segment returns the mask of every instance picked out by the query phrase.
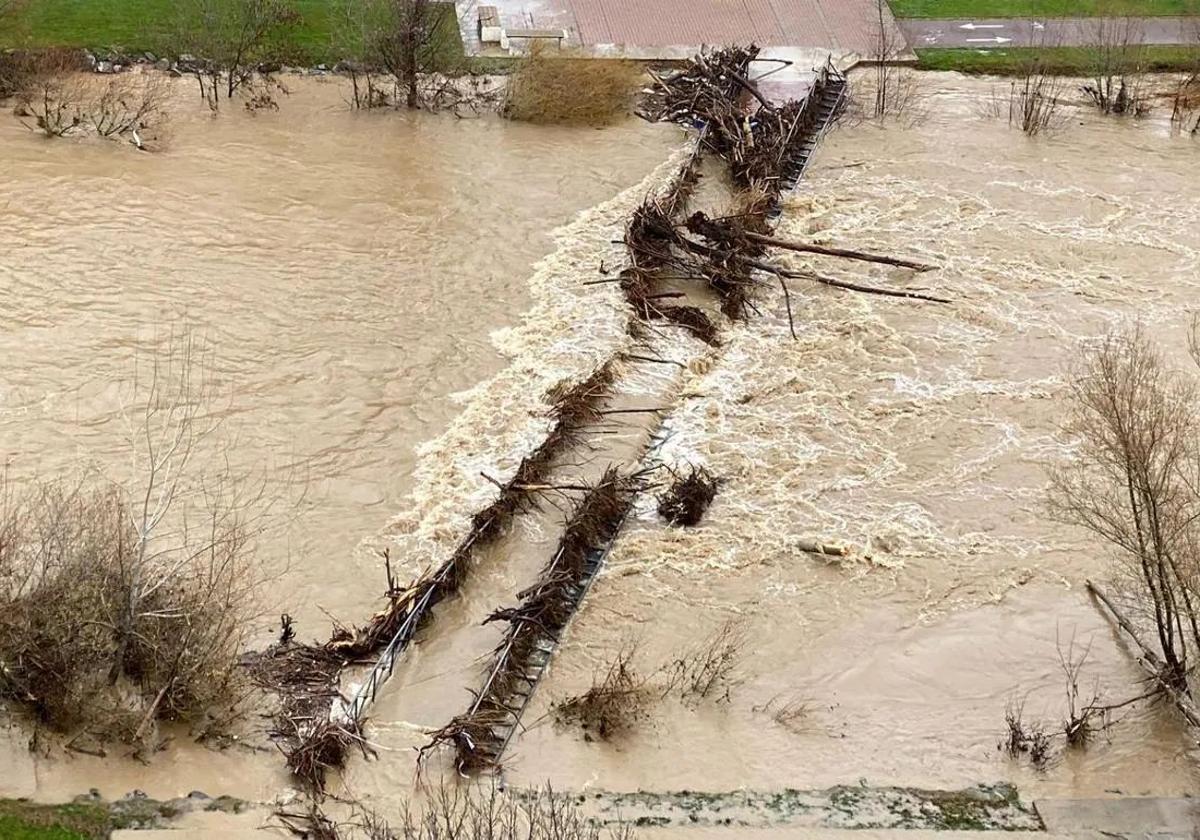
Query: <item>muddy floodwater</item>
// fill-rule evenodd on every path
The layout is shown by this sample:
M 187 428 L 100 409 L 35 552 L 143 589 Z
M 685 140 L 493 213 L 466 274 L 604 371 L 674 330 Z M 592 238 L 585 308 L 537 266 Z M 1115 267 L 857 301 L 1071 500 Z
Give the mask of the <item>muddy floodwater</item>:
M 791 339 L 779 291 L 763 291 L 760 316 L 727 327 L 722 348 L 659 348 L 678 363 L 673 387 L 638 382 L 626 402 L 673 396 L 662 457 L 672 465 L 702 463 L 726 480 L 701 527 L 664 528 L 649 497 L 641 500 L 532 701 L 504 765 L 508 783 L 606 791 L 769 791 L 859 784 L 952 788 L 1013 781 L 1024 796 L 1186 795 L 1200 784 L 1196 754 L 1169 710 L 1134 703 L 1096 744 L 1036 769 L 997 750 L 1010 702 L 1053 727 L 1065 712 L 1060 650 L 1087 650 L 1084 688 L 1113 701 L 1138 693 L 1140 670 L 1083 588 L 1112 570 L 1105 548 L 1046 514 L 1046 468 L 1070 453 L 1059 438 L 1065 363 L 1081 340 L 1138 316 L 1173 354 L 1180 352 L 1200 277 L 1200 145 L 1155 122 L 1104 121 L 1080 110 L 1060 132 L 1031 140 L 987 115 L 993 82 L 926 74 L 924 118 L 914 124 L 846 123 L 830 134 L 779 223 L 780 235 L 907 256 L 939 266 L 923 276 L 793 255 L 781 260 L 856 282 L 915 285 L 953 300 L 941 306 L 793 284 L 797 339 Z M 122 462 L 118 415 L 132 357 L 173 325 L 190 324 L 212 342 L 219 380 L 229 388 L 235 459 L 302 474 L 307 493 L 262 562 L 280 570 L 269 610 L 294 613 L 305 637 L 325 634 L 330 614 L 362 618 L 376 602 L 383 576 L 376 548 L 387 544 L 406 574 L 436 561 L 477 505 L 452 465 L 478 455 L 477 473 L 537 439 L 524 401 L 561 377 L 586 370 L 628 339 L 613 284 L 582 285 L 621 259 L 617 239 L 629 212 L 679 164 L 680 132 L 631 122 L 602 131 L 522 127 L 493 120 L 348 114 L 334 83 L 300 83 L 278 113 L 205 115 L 181 85 L 171 147 L 157 156 L 104 145 L 46 142 L 0 119 L 0 213 L 0 451 L 17 479 Z M 400 808 L 415 779 L 415 747 L 464 708 L 485 664 L 470 645 L 431 634 L 410 653 L 369 719 L 376 760 L 354 758 L 339 784 L 384 812 Z M 641 673 L 654 674 L 691 642 L 733 620 L 746 641 L 729 694 L 700 703 L 658 702 L 631 735 L 603 745 L 553 723 L 552 704 L 587 688 L 618 649 L 632 647 Z M 116 796 L 135 786 L 172 796 L 196 787 L 267 801 L 286 785 L 277 754 L 168 749 L 150 769 L 84 757 L 32 760 L 17 729 L 0 759 L 0 793 L 56 797 L 97 786 Z M 438 620 L 510 603 L 540 564 L 515 554 L 548 538 L 534 527 L 484 557 L 488 596 L 469 591 Z M 820 543 L 846 549 L 826 556 L 805 550 Z
M 1200 241 L 1195 144 L 1152 122 L 1103 121 L 1081 110 L 1060 133 L 1032 141 L 984 114 L 993 83 L 927 75 L 927 116 L 914 126 L 847 125 L 829 135 L 780 222 L 781 234 L 909 256 L 941 267 L 919 277 L 817 259 L 809 264 L 841 279 L 924 288 L 954 299 L 950 305 L 917 304 L 811 287 L 799 289 L 796 341 L 790 340 L 779 294 L 764 305 L 775 315 L 734 328 L 717 364 L 694 375 L 669 428 L 668 461 L 705 464 L 728 480 L 700 529 L 664 529 L 649 505 L 615 550 L 604 578 L 594 587 L 514 749 L 510 778 L 625 791 L 810 788 L 859 783 L 954 787 L 1010 779 L 1027 795 L 1185 794 L 1197 790 L 1196 758 L 1170 712 L 1137 704 L 1090 750 L 1069 752 L 1041 772 L 998 752 L 1008 701 L 1025 702 L 1025 717 L 1057 725 L 1066 711 L 1059 649 L 1089 650 L 1080 686 L 1115 700 L 1140 694 L 1139 668 L 1083 590 L 1084 580 L 1107 578 L 1108 550 L 1083 534 L 1051 521 L 1045 508 L 1046 467 L 1068 454 L 1055 432 L 1061 419 L 1064 366 L 1080 340 L 1137 316 L 1174 355 L 1184 350 L 1189 307 L 1194 306 Z M 613 748 L 599 747 L 540 718 L 552 702 L 583 690 L 619 645 L 635 643 L 645 672 L 658 668 L 695 638 L 732 619 L 745 628 L 747 642 L 739 680 L 727 703 L 665 704 L 640 734 Z M 847 547 L 846 556 L 820 556 L 801 549 L 816 543 Z
M 578 212 L 640 181 L 682 141 L 679 131 L 634 120 L 605 130 L 531 127 L 490 118 L 350 113 L 338 82 L 293 78 L 279 112 L 250 115 L 237 108 L 211 118 L 185 79 L 178 82 L 167 149 L 155 155 L 104 142 L 46 140 L 25 129 L 5 109 L 0 131 L 0 455 L 11 479 L 48 478 L 92 467 L 108 474 L 126 469 L 130 451 L 121 415 L 136 367 L 185 328 L 210 347 L 225 449 L 236 465 L 279 476 L 287 521 L 260 546 L 260 560 L 275 574 L 264 613 L 292 612 L 303 638 L 328 636 L 328 614 L 359 621 L 375 609 L 384 575 L 375 553 L 359 545 L 398 511 L 411 483 L 417 445 L 437 434 L 458 409 L 453 397 L 504 365 L 492 334 L 516 322 L 529 303 L 530 266 L 555 248 L 551 233 Z M 106 783 L 93 765 L 50 795 L 102 787 L 113 793 L 144 785 L 125 779 Z M 0 794 L 30 793 L 34 784 L 0 764 Z M 198 788 L 221 771 L 178 784 Z

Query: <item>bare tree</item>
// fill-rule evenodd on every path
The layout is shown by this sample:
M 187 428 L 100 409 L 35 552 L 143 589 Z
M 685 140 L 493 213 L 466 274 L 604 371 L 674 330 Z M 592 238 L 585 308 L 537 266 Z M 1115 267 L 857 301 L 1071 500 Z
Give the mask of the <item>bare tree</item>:
M 186 0 L 181 9 L 179 51 L 197 56 L 188 67 L 198 81 L 202 97 L 213 111 L 218 109 L 221 96 L 230 100 L 240 89 L 254 87 L 256 81 L 261 83 L 253 92 L 253 97 L 269 96 L 271 89 L 280 89 L 267 74 L 259 71 L 267 62 L 275 58 L 278 37 L 301 19 L 291 0 Z
M 920 96 L 915 73 L 897 64 L 905 49 L 905 43 L 896 25 L 887 0 L 873 0 L 870 19 L 867 23 L 871 39 L 871 52 L 867 57 L 874 67 L 874 91 L 870 115 L 876 119 L 902 115 L 910 111 Z
M 163 359 L 156 356 L 125 412 L 134 455 L 129 479 L 116 484 L 56 482 L 22 494 L 0 493 L 0 694 L 31 706 L 47 725 L 140 743 L 158 720 L 202 715 L 237 695 L 238 658 L 260 575 L 247 562 L 265 520 L 264 482 L 246 481 L 225 465 L 205 475 L 198 460 L 203 440 L 218 427 L 210 412 L 213 390 L 194 342 L 186 336 Z
M 1150 108 L 1145 89 L 1146 57 L 1142 26 L 1138 18 L 1101 15 L 1086 25 L 1091 46 L 1087 48 L 1087 59 L 1089 80 L 1083 87 L 1083 91 L 1104 114 L 1141 116 Z
M 1052 471 L 1052 510 L 1063 520 L 1081 525 L 1115 548 L 1156 635 L 1162 658 L 1161 681 L 1186 693 L 1191 656 L 1200 651 L 1200 529 L 1200 451 L 1197 446 L 1196 389 L 1194 382 L 1168 367 L 1139 325 L 1127 331 L 1110 333 L 1083 354 L 1072 374 L 1069 387 L 1070 411 L 1064 430 L 1076 443 L 1074 462 Z
M 420 76 L 433 70 L 438 48 L 446 34 L 448 17 L 440 13 L 443 7 L 435 5 L 429 0 L 385 0 L 387 11 L 385 26 L 378 34 L 375 46 L 382 65 L 397 81 L 404 94 L 406 108 L 413 109 L 420 107 Z
M 401 106 L 411 109 L 456 109 L 464 105 L 473 107 L 494 97 L 476 77 L 467 73 L 460 47 L 461 37 L 452 7 L 430 0 L 343 0 L 336 12 L 338 39 L 341 51 L 351 59 L 346 63 L 352 84 L 352 104 L 358 108 Z

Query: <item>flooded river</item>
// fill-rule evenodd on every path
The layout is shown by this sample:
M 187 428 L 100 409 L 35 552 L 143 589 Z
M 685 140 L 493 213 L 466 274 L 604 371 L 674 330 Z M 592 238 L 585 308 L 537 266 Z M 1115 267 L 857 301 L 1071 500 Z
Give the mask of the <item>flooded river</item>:
M 814 267 L 849 280 L 920 285 L 955 300 L 942 307 L 793 284 L 798 340 L 791 341 L 778 292 L 764 294 L 761 317 L 729 328 L 726 346 L 688 364 L 664 457 L 681 465 L 701 461 L 727 480 L 703 526 L 691 532 L 661 527 L 647 498 L 573 625 L 510 750 L 508 781 L 567 789 L 761 791 L 858 783 L 958 787 L 1010 779 L 1027 795 L 1179 794 L 1196 790 L 1196 761 L 1169 712 L 1135 705 L 1101 743 L 1036 770 L 997 751 L 1008 702 L 1023 699 L 1029 717 L 1055 724 L 1064 710 L 1059 648 L 1090 646 L 1085 680 L 1114 701 L 1137 690 L 1138 669 L 1082 588 L 1110 568 L 1102 546 L 1046 517 L 1044 467 L 1066 453 L 1058 438 L 1064 363 L 1079 340 L 1136 314 L 1166 343 L 1179 345 L 1196 290 L 1200 237 L 1195 141 L 1171 137 L 1158 123 L 1101 122 L 1083 111 L 1056 135 L 1030 140 L 985 116 L 992 83 L 930 74 L 926 119 L 915 126 L 845 125 L 830 135 L 780 223 L 782 235 L 910 256 L 941 267 L 918 278 L 828 261 Z M 530 414 L 545 385 L 600 360 L 626 340 L 620 298 L 610 284 L 567 295 L 621 255 L 610 241 L 639 199 L 666 176 L 679 133 L 632 123 L 603 131 L 533 129 L 485 120 L 347 114 L 335 86 L 309 80 L 275 114 L 208 117 L 181 100 L 171 149 L 156 157 L 110 146 L 47 143 L 0 120 L 2 203 L 9 234 L 0 242 L 0 444 L 15 476 L 44 475 L 122 457 L 112 419 L 134 350 L 170 323 L 193 323 L 212 343 L 233 399 L 238 459 L 302 464 L 310 493 L 271 562 L 287 568 L 274 594 L 314 637 L 327 627 L 321 610 L 360 618 L 381 589 L 374 545 L 390 544 L 411 571 L 452 547 L 480 489 L 462 481 L 537 440 L 544 422 Z M 660 703 L 630 738 L 601 745 L 550 723 L 550 704 L 585 688 L 618 648 L 636 642 L 638 667 L 650 674 L 693 640 L 734 618 L 748 639 L 727 703 Z M 417 648 L 398 679 L 408 693 L 383 697 L 371 725 L 385 749 L 377 762 L 351 764 L 353 791 L 384 811 L 399 806 L 414 778 L 414 746 L 460 711 L 479 674 L 446 642 Z M 268 800 L 284 783 L 276 755 L 167 753 L 154 782 L 164 796 L 197 787 Z M 97 784 L 101 761 L 32 762 L 17 735 L 0 763 L 0 794 L 63 795 Z M 517 590 L 529 559 L 494 557 L 497 585 Z M 848 546 L 845 557 L 817 556 L 802 549 L 816 541 Z M 122 770 L 106 793 L 152 783 Z M 497 333 L 531 307 L 525 327 Z
M 641 180 L 679 141 L 677 132 L 634 123 L 602 130 L 536 128 L 487 119 L 349 113 L 337 82 L 295 79 L 279 113 L 207 115 L 182 79 L 167 151 L 143 155 L 117 144 L 43 140 L 8 118 L 0 121 L 0 206 L 5 228 L 0 248 L 0 444 L 10 472 L 48 477 L 90 460 L 102 468 L 126 458 L 121 425 L 109 422 L 133 371 L 135 350 L 187 325 L 213 349 L 218 388 L 232 393 L 228 425 L 235 459 L 297 467 L 309 483 L 307 499 L 286 547 L 290 567 L 279 599 L 314 636 L 327 627 L 317 607 L 356 618 L 379 588 L 374 557 L 356 556 L 356 546 L 398 510 L 414 466 L 414 447 L 437 434 L 458 409 L 451 397 L 501 368 L 492 333 L 515 322 L 527 305 L 530 266 L 552 248 L 551 232 L 578 212 Z
M 188 328 L 212 350 L 217 392 L 229 396 L 222 436 L 233 462 L 301 482 L 306 492 L 296 508 L 294 487 L 286 488 L 289 521 L 259 548 L 261 562 L 279 575 L 268 593 L 267 619 L 285 609 L 296 617 L 301 637 L 326 637 L 330 615 L 359 621 L 372 611 L 385 582 L 378 558 L 360 544 L 399 511 L 412 483 L 416 446 L 437 434 L 460 409 L 453 397 L 504 366 L 492 334 L 515 323 L 528 306 L 530 266 L 555 248 L 551 233 L 575 214 L 639 182 L 680 144 L 679 130 L 632 121 L 606 130 L 532 127 L 486 118 L 348 112 L 338 82 L 294 78 L 278 112 L 250 115 L 236 108 L 211 118 L 185 80 L 178 81 L 167 150 L 148 155 L 114 143 L 43 139 L 5 113 L 0 122 L 0 422 L 0 453 L 11 478 L 50 478 L 89 467 L 108 473 L 124 470 L 130 454 L 119 412 L 135 367 L 172 332 Z M 214 770 L 175 781 L 184 790 L 211 784 L 236 791 L 227 761 L 219 759 Z M 72 794 L 102 781 L 93 763 L 80 757 L 86 767 L 48 795 Z M 33 784 L 0 763 L 0 794 L 30 794 Z M 101 787 L 114 795 L 145 784 L 126 778 Z
M 1140 670 L 1082 589 L 1087 577 L 1103 580 L 1110 571 L 1106 547 L 1047 517 L 1044 469 L 1067 452 L 1058 440 L 1064 367 L 1079 340 L 1135 315 L 1173 352 L 1179 352 L 1197 286 L 1200 228 L 1195 143 L 1153 122 L 1102 121 L 1083 110 L 1057 135 L 1031 140 L 984 115 L 993 83 L 926 75 L 928 117 L 914 126 L 846 125 L 830 135 L 780 223 L 782 235 L 916 258 L 942 268 L 921 276 L 817 259 L 814 268 L 846 280 L 924 288 L 954 299 L 944 307 L 795 284 L 798 340 L 791 341 L 778 292 L 764 306 L 769 316 L 734 329 L 717 365 L 692 377 L 665 455 L 679 464 L 702 462 L 727 480 L 704 525 L 693 531 L 662 528 L 650 502 L 614 552 L 606 576 L 594 587 L 512 752 L 510 780 L 612 790 L 772 790 L 858 783 L 958 787 L 1001 780 L 1016 781 L 1025 795 L 1183 794 L 1197 789 L 1196 759 L 1171 714 L 1138 704 L 1091 750 L 1068 753 L 1040 772 L 999 752 L 1008 702 L 1024 702 L 1026 719 L 1060 726 L 1066 702 L 1058 649 L 1089 650 L 1080 685 L 1114 702 L 1140 693 Z M 730 702 L 687 706 L 667 700 L 636 734 L 613 746 L 593 744 L 550 723 L 550 704 L 585 689 L 622 645 L 637 644 L 641 672 L 649 673 L 731 618 L 744 626 L 747 640 Z M 849 547 L 846 557 L 817 556 L 801 549 L 816 542 Z

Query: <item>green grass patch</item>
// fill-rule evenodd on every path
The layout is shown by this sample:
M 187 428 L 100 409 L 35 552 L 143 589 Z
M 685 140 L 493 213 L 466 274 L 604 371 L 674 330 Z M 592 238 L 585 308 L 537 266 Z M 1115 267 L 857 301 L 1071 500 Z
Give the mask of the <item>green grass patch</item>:
M 892 9 L 898 17 L 919 18 L 976 18 L 1031 17 L 1083 17 L 1103 14 L 1111 15 L 1161 16 L 1200 14 L 1200 4 L 1195 0 L 891 0 Z
M 1094 62 L 1094 51 L 1085 47 L 1059 47 L 1055 48 L 1017 48 L 989 50 L 961 49 L 916 49 L 919 61 L 918 70 L 955 71 L 970 74 L 1016 75 L 1029 66 L 1030 61 L 1036 54 L 1046 72 L 1063 75 L 1086 75 Z M 1190 71 L 1196 66 L 1197 56 L 1195 49 L 1184 46 L 1146 46 L 1142 55 L 1150 72 Z
M 104 840 L 110 833 L 109 812 L 105 806 L 80 803 L 61 805 L 42 805 L 23 800 L 0 800 L 0 837 L 4 840 Z
M 176 0 L 28 0 L 20 16 L 11 22 L 0 24 L 0 47 L 77 47 L 103 51 L 116 50 L 130 54 L 147 53 L 166 54 L 180 22 Z M 329 0 L 294 0 L 301 22 L 290 29 L 278 44 L 284 60 L 298 64 L 333 63 L 346 56 L 336 54 Z M 461 60 L 464 53 L 454 3 L 438 3 L 439 13 L 447 17 L 446 27 L 453 35 L 439 45 L 447 61 Z

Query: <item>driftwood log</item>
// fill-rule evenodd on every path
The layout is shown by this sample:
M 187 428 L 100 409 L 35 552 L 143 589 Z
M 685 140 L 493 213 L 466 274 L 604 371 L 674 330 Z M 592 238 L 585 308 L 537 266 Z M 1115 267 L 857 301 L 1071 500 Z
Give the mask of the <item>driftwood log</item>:
M 1088 590 L 1104 608 L 1117 625 L 1137 647 L 1141 654 L 1136 658 L 1165 696 L 1171 700 L 1189 725 L 1195 729 L 1200 731 L 1200 713 L 1186 688 L 1181 688 L 1165 677 L 1163 660 L 1160 655 L 1141 639 L 1136 629 L 1101 588 L 1088 579 L 1086 585 Z

